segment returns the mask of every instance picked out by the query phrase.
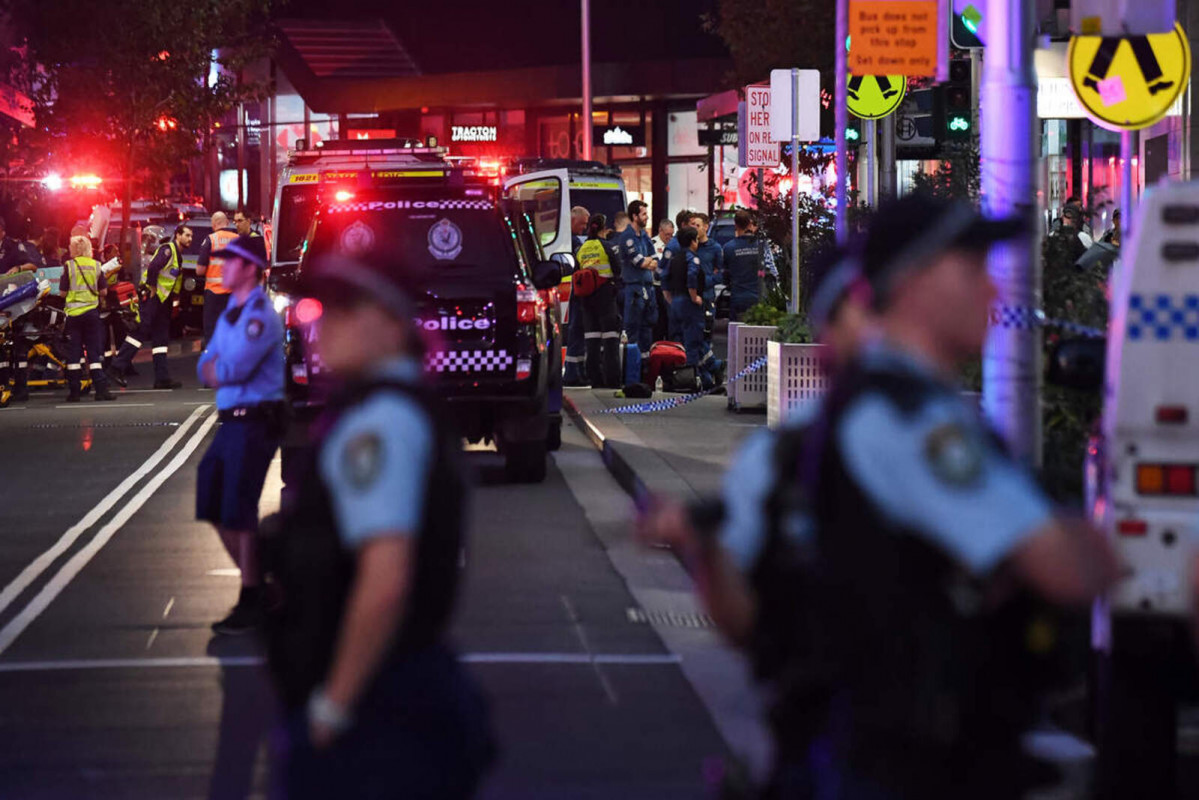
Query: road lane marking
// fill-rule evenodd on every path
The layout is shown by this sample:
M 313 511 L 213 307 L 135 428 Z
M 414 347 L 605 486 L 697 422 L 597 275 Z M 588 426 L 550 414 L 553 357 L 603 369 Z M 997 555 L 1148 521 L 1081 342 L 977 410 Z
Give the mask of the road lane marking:
M 201 424 L 199 429 L 166 466 L 161 470 L 104 526 L 99 530 L 93 539 L 72 556 L 20 613 L 15 616 L 0 632 L 0 654 L 6 651 L 20 634 L 37 618 L 124 525 L 190 457 L 215 425 L 218 417 L 212 414 Z
M 175 390 L 169 389 L 119 389 L 118 394 L 149 393 L 170 393 Z
M 206 407 L 196 409 L 178 429 L 135 471 L 131 474 L 81 519 L 64 533 L 54 545 L 40 555 L 0 592 L 0 614 L 60 556 L 69 549 L 82 534 L 97 522 L 119 502 L 121 498 L 164 459 L 205 411 Z
M 588 655 L 592 654 L 591 646 L 581 623 L 581 619 L 567 595 L 563 594 L 560 599 L 570 618 L 581 645 Z M 590 663 L 599 683 L 611 705 L 619 705 L 619 697 L 614 688 L 601 668 L 599 663 L 592 659 Z
M 175 603 L 176 598 L 172 596 L 166 605 L 162 614 L 163 620 L 167 617 L 172 609 Z
M 147 651 L 151 648 L 157 637 L 159 633 L 159 628 L 154 628 L 148 638 L 145 648 Z
M 184 657 L 60 660 L 0 662 L 0 674 L 13 673 L 110 669 L 225 667 L 257 667 L 265 664 L 265 659 L 257 656 L 227 657 Z M 483 652 L 461 654 L 458 659 L 463 664 L 513 664 L 532 665 L 541 664 L 589 666 L 596 662 L 611 665 L 646 666 L 675 666 L 681 662 L 681 657 L 671 654 L 625 654 L 591 655 L 583 653 L 500 653 Z
M 136 407 L 151 407 L 157 404 L 151 403 L 94 403 L 87 404 L 86 406 L 80 403 L 75 404 L 57 405 L 53 408 L 60 409 L 77 409 L 82 408 L 105 409 L 116 409 Z
M 210 576 L 225 577 L 240 577 L 241 573 L 240 569 L 236 568 L 223 568 L 219 569 L 214 569 L 206 571 L 206 575 Z

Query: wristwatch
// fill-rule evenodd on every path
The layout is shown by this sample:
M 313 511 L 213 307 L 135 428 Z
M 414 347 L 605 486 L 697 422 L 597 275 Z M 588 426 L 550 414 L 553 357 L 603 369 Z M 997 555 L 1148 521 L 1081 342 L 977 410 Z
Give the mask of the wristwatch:
M 327 695 L 323 687 L 319 687 L 310 696 L 307 706 L 307 716 L 310 722 L 319 723 L 339 735 L 348 729 L 352 723 L 352 717 L 348 709 L 332 700 Z

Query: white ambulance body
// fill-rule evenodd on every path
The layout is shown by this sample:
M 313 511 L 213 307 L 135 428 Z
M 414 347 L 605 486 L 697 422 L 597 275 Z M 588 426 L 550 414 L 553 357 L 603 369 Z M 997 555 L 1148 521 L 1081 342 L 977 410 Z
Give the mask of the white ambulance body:
M 1147 192 L 1140 205 L 1124 265 L 1113 276 L 1111 333 L 1107 353 L 1102 469 L 1095 505 L 1096 519 L 1110 536 L 1121 559 L 1131 570 L 1110 596 L 1112 613 L 1177 617 L 1191 614 L 1191 566 L 1199 535 L 1199 278 L 1199 182 L 1161 184 Z
M 531 159 L 517 162 L 518 174 L 509 175 L 503 182 L 504 196 L 507 200 L 519 202 L 531 216 L 547 257 L 557 253 L 574 253 L 570 213 L 573 207 L 582 206 L 592 213 L 603 213 L 611 224 L 616 213 L 627 210 L 628 199 L 620 168 L 596 162 L 548 159 Z

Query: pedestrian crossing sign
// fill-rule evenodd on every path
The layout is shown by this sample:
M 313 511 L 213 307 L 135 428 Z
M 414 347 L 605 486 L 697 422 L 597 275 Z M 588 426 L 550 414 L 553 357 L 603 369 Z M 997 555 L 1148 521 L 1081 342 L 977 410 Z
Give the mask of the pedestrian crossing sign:
M 1076 36 L 1071 38 L 1068 55 L 1071 82 L 1077 98 L 1092 120 L 1103 127 L 1113 130 L 1135 130 L 1147 127 L 1162 119 L 1186 89 L 1191 69 L 1191 55 L 1186 33 L 1176 22 L 1173 32 L 1157 34 L 1121 36 Z
M 902 103 L 906 94 L 907 78 L 902 75 L 878 76 L 856 76 L 849 76 L 848 83 L 847 102 L 850 113 L 862 119 L 873 120 L 884 118 L 894 112 Z

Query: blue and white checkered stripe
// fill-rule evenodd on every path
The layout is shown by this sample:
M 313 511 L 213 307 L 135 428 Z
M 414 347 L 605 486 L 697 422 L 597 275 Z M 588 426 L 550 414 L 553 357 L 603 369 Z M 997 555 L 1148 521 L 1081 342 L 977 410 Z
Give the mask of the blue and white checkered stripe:
M 1168 341 L 1176 340 L 1199 341 L 1199 295 L 1191 294 L 1180 297 L 1174 297 L 1165 294 L 1147 295 L 1135 294 L 1130 297 L 1127 321 L 1127 337 L 1133 341 L 1145 340 Z
M 1107 335 L 1105 331 L 1064 320 L 1047 318 L 1042 310 L 1025 307 L 1017 307 L 994 305 L 990 312 L 990 322 L 992 326 L 1010 329 L 1030 330 L 1042 327 L 1053 328 L 1087 338 L 1103 338 Z
M 514 359 L 506 350 L 466 350 L 452 351 L 436 351 L 428 353 L 425 358 L 425 367 L 427 372 L 444 373 L 497 372 L 513 367 Z
M 645 403 L 621 406 L 605 409 L 598 413 L 602 414 L 639 414 L 667 410 L 690 403 L 715 391 L 714 388 L 700 392 L 672 397 Z M 728 380 L 725 385 L 732 385 L 746 376 L 762 369 L 766 366 L 767 358 L 763 356 L 757 359 Z

